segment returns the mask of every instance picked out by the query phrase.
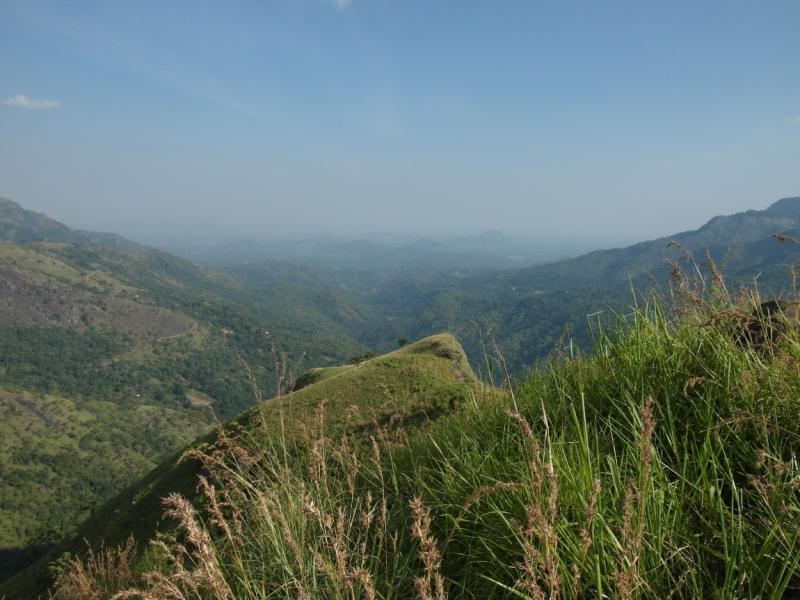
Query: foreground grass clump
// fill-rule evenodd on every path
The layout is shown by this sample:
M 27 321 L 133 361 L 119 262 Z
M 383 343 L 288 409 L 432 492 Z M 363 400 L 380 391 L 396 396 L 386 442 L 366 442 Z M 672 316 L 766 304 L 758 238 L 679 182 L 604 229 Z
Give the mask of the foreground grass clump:
M 244 435 L 221 438 L 216 447 L 198 455 L 206 466 L 204 504 L 194 507 L 178 495 L 167 498 L 168 515 L 180 522 L 176 536 L 157 541 L 163 564 L 118 597 L 165 598 L 536 598 L 790 598 L 800 596 L 800 465 L 800 344 L 790 328 L 773 345 L 754 349 L 744 341 L 736 323 L 749 309 L 706 308 L 673 321 L 655 304 L 596 336 L 592 353 L 550 362 L 534 372 L 513 397 L 505 394 L 478 399 L 444 421 L 406 440 L 381 427 L 365 444 L 363 435 L 323 436 L 324 407 L 308 427 L 308 444 L 285 444 L 267 448 Z M 59 578 L 61 597 L 70 597 L 69 577 Z

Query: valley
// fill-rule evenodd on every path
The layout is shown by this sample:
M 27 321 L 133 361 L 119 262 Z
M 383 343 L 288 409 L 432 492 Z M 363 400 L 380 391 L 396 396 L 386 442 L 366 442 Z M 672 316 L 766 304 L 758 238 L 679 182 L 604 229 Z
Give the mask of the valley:
M 82 543 L 119 545 L 133 529 L 142 541 L 155 532 L 161 498 L 175 490 L 193 499 L 197 470 L 174 460 L 193 440 L 215 440 L 214 425 L 222 421 L 262 436 L 260 444 L 290 444 L 314 421 L 314 408 L 325 403 L 328 426 L 364 442 L 382 430 L 412 435 L 486 393 L 500 403 L 509 391 L 506 369 L 515 381 L 524 382 L 548 361 L 590 353 L 601 329 L 623 322 L 639 308 L 659 304 L 667 310 L 679 300 L 675 266 L 707 292 L 718 285 L 715 272 L 723 273 L 731 296 L 744 283 L 766 296 L 795 297 L 794 271 L 800 260 L 800 198 L 786 198 L 763 210 L 715 218 L 700 229 L 620 249 L 600 250 L 574 258 L 520 267 L 501 255 L 511 250 L 506 239 L 492 235 L 447 247 L 421 240 L 408 250 L 386 249 L 375 243 L 341 246 L 316 263 L 257 259 L 264 248 L 204 249 L 205 266 L 108 234 L 76 231 L 0 199 L 0 402 L 2 445 L 0 449 L 0 556 L 4 556 L 0 594 L 16 599 L 28 585 L 42 591 L 54 581 L 46 569 L 49 560 L 82 552 Z M 386 356 L 343 368 L 369 350 Z M 418 343 L 397 350 L 401 337 Z M 342 256 L 360 252 L 355 266 Z

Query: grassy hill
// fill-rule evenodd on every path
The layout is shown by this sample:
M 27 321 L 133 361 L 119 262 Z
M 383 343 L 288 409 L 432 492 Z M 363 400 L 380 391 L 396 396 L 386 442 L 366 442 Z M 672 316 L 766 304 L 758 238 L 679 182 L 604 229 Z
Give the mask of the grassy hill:
M 308 435 L 318 421 L 319 407 L 324 404 L 324 423 L 321 427 L 326 436 L 337 438 L 347 431 L 362 440 L 378 433 L 379 428 L 389 433 L 423 425 L 440 416 L 448 413 L 475 396 L 477 381 L 459 344 L 450 335 L 439 335 L 416 342 L 386 355 L 363 362 L 358 366 L 327 370 L 324 377 L 298 391 L 264 402 L 239 416 L 225 427 L 225 436 L 241 437 L 264 448 L 280 443 L 295 455 L 303 450 Z M 143 542 L 153 535 L 161 518 L 162 499 L 174 491 L 196 498 L 197 475 L 202 472 L 198 461 L 177 455 L 98 508 L 86 519 L 73 536 L 59 544 L 32 570 L 0 586 L 0 598 L 33 598 L 35 589 L 41 592 L 53 582 L 46 568 L 47 562 L 61 556 L 64 552 L 79 553 L 85 550 L 85 539 L 96 549 L 103 540 L 108 545 L 119 545 L 131 534 Z M 258 461 L 258 456 L 240 457 L 243 466 Z M 213 434 L 204 441 L 219 440 L 219 434 Z
M 0 393 L 7 392 L 16 400 L 5 402 L 8 432 L 0 458 L 0 528 L 8 533 L 0 540 L 1 580 L 72 530 L 88 511 L 183 445 L 215 418 L 227 419 L 254 405 L 251 376 L 265 392 L 287 387 L 303 361 L 322 366 L 340 364 L 366 349 L 349 335 L 351 330 L 372 318 L 369 310 L 335 291 L 289 286 L 260 287 L 186 262 L 158 250 L 126 251 L 109 247 L 45 241 L 18 243 L 0 240 Z M 49 402 L 55 402 L 64 412 L 64 419 L 38 421 Z M 70 232 L 41 216 L 45 232 Z M 82 425 L 73 432 L 67 423 L 77 419 Z M 66 429 L 53 430 L 47 423 L 63 423 Z
M 503 377 L 496 361 L 484 361 L 484 348 L 496 340 L 512 371 L 520 372 L 546 357 L 561 338 L 567 341 L 560 356 L 574 357 L 592 346 L 591 326 L 614 312 L 625 314 L 644 303 L 644 289 L 670 277 L 663 258 L 680 259 L 683 253 L 666 247 L 671 237 L 622 249 L 602 251 L 553 265 L 469 276 L 449 270 L 406 273 L 389 277 L 371 272 L 336 275 L 314 266 L 295 272 L 291 263 L 260 266 L 266 286 L 209 270 L 156 250 L 126 252 L 111 248 L 53 242 L 0 243 L 0 388 L 26 400 L 7 403 L 41 420 L 27 438 L 14 441 L 20 448 L 6 454 L 2 468 L 40 486 L 62 482 L 56 494 L 70 501 L 29 508 L 9 486 L 2 515 L 34 553 L 46 551 L 73 516 L 84 517 L 83 490 L 73 490 L 64 456 L 70 446 L 57 430 L 46 430 L 47 402 L 55 402 L 74 417 L 111 404 L 108 414 L 126 425 L 106 440 L 109 450 L 97 454 L 110 460 L 98 470 L 121 475 L 127 463 L 142 469 L 176 449 L 186 431 L 199 431 L 209 419 L 209 407 L 225 420 L 255 404 L 252 381 L 266 394 L 292 387 L 292 367 L 299 363 L 318 366 L 297 389 L 311 399 L 304 407 L 284 406 L 283 417 L 293 410 L 306 426 L 284 431 L 283 444 L 306 431 L 319 400 L 312 392 L 348 397 L 359 410 L 345 419 L 342 412 L 327 422 L 365 440 L 379 430 L 364 412 L 376 402 L 375 388 L 383 393 L 379 426 L 415 425 L 450 410 L 455 388 L 405 365 L 414 387 L 392 387 L 386 378 L 396 371 L 374 369 L 376 363 L 336 368 L 369 346 L 384 353 L 401 337 L 420 338 L 440 330 L 457 334 L 474 364 L 497 381 Z M 706 248 L 731 279 L 731 286 L 754 275 L 763 293 L 793 293 L 793 283 L 786 267 L 800 263 L 800 245 L 764 237 L 783 230 L 796 237 L 800 199 L 781 200 L 768 209 L 713 219 L 702 229 L 673 236 L 695 255 L 686 265 L 705 274 L 704 287 L 712 289 L 714 279 L 703 264 Z M 133 523 L 152 533 L 144 514 L 158 514 L 157 497 L 149 492 L 126 499 L 136 504 L 137 517 L 121 504 L 84 530 L 93 542 L 102 538 L 119 541 Z M 160 411 L 176 416 L 156 423 L 164 435 L 140 440 L 134 455 L 114 447 L 132 444 L 139 417 Z M 152 475 L 151 483 L 164 476 L 189 495 L 197 467 L 182 463 Z M 122 488 L 138 471 L 133 467 L 127 481 L 111 475 L 93 490 L 92 502 Z M 97 416 L 86 431 L 74 432 L 88 448 L 104 421 Z M 394 405 L 397 397 L 412 397 L 418 411 L 405 412 Z M 281 424 L 273 413 L 257 417 L 270 433 Z M 307 450 L 292 448 L 293 461 Z M 253 431 L 252 422 L 239 421 L 246 431 Z M 20 557 L 18 546 L 4 549 Z M 481 326 L 482 340 L 470 320 Z M 154 439 L 169 441 L 157 448 Z M 39 584 L 48 579 L 39 571 Z
M 542 365 L 513 394 L 490 395 L 456 405 L 458 410 L 419 431 L 392 437 L 377 414 L 366 449 L 358 444 L 362 410 L 347 410 L 349 394 L 318 411 L 313 404 L 335 392 L 309 394 L 327 383 L 352 382 L 351 392 L 363 394 L 357 375 L 408 355 L 402 352 L 326 378 L 294 394 L 300 425 L 283 443 L 273 426 L 289 398 L 243 416 L 218 443 L 192 455 L 205 469 L 197 491 L 184 481 L 185 496 L 168 495 L 164 506 L 178 536 L 149 551 L 146 580 L 124 552 L 109 552 L 101 562 L 65 561 L 58 584 L 62 599 L 80 598 L 82 589 L 109 595 L 124 588 L 134 597 L 283 598 L 451 598 L 455 599 L 556 598 L 795 598 L 800 592 L 800 500 L 796 456 L 800 452 L 798 416 L 800 343 L 794 321 L 784 321 L 769 345 L 752 346 L 739 329 L 760 300 L 755 295 L 733 302 L 719 286 L 704 296 L 684 295 L 685 303 L 663 307 L 653 303 L 596 332 L 594 351 Z M 139 508 L 140 497 L 123 495 L 115 506 L 121 516 Z M 133 489 L 151 494 L 148 482 L 177 481 L 178 475 L 162 471 Z M 453 361 L 441 356 L 436 364 L 452 376 Z M 435 358 L 446 339 L 430 345 Z M 158 489 L 162 497 L 178 485 Z M 101 509 L 111 518 L 112 502 Z M 383 399 L 379 390 L 371 406 Z

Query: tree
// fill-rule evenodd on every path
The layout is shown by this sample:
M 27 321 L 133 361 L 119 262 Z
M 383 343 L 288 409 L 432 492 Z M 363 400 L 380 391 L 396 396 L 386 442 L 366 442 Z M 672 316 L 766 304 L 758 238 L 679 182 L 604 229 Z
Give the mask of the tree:
M 404 337 L 402 337 L 397 340 L 397 342 L 399 347 L 402 347 L 408 343 L 409 339 L 410 338 Z
M 365 354 L 353 356 L 351 359 L 351 363 L 358 367 L 363 362 L 372 358 L 376 356 L 376 352 L 372 350 L 368 350 Z

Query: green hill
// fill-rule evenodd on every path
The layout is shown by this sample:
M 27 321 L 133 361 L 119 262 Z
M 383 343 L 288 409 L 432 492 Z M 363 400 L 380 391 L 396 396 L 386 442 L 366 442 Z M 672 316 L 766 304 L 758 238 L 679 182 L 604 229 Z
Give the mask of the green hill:
M 500 273 L 488 278 L 487 285 L 513 286 L 526 291 L 549 291 L 579 287 L 603 287 L 623 283 L 646 276 L 643 271 L 658 274 L 663 272 L 664 258 L 676 260 L 683 255 L 679 249 L 666 247 L 672 242 L 677 242 L 696 256 L 699 263 L 704 259 L 705 249 L 712 249 L 720 262 L 727 248 L 755 242 L 768 238 L 773 234 L 800 227 L 800 197 L 781 199 L 762 211 L 751 210 L 729 216 L 717 216 L 697 230 L 683 232 L 655 240 L 643 242 L 624 248 L 595 251 L 579 257 L 551 264 Z M 465 281 L 461 286 L 469 286 L 471 282 Z
M 269 285 L 247 282 L 155 250 L 125 252 L 114 248 L 48 242 L 0 243 L 0 389 L 24 400 L 5 403 L 16 411 L 10 427 L 29 427 L 0 458 L 3 478 L 1 519 L 17 537 L 12 547 L 0 548 L 0 558 L 10 557 L 19 562 L 46 551 L 64 533 L 70 534 L 91 506 L 128 484 L 136 475 L 178 448 L 190 431 L 200 432 L 211 419 L 209 407 L 223 420 L 235 416 L 255 404 L 252 382 L 263 392 L 299 390 L 286 398 L 313 397 L 304 408 L 291 407 L 306 425 L 314 419 L 310 405 L 342 389 L 361 414 L 375 403 L 374 388 L 386 397 L 380 410 L 392 408 L 398 394 L 386 379 L 393 371 L 377 372 L 373 360 L 358 366 L 338 367 L 369 346 L 385 353 L 399 337 L 421 338 L 439 330 L 457 334 L 474 363 L 499 380 L 504 376 L 495 361 L 484 362 L 484 347 L 496 341 L 510 370 L 518 373 L 540 361 L 565 339 L 560 357 L 573 357 L 591 345 L 590 328 L 614 312 L 625 314 L 644 303 L 647 288 L 670 278 L 664 259 L 684 256 L 664 239 L 620 249 L 597 252 L 553 265 L 463 277 L 447 272 L 407 272 L 399 276 L 364 272 L 335 277 L 312 266 L 293 275 L 290 262 L 269 271 Z M 796 238 L 800 198 L 782 200 L 766 210 L 716 218 L 698 231 L 674 235 L 695 257 L 683 264 L 705 275 L 705 287 L 714 287 L 704 257 L 706 249 L 729 278 L 730 289 L 754 275 L 762 293 L 789 295 L 795 290 L 787 267 L 800 263 L 800 244 L 777 241 L 768 236 L 782 231 Z M 417 373 L 413 390 L 416 413 L 394 408 L 380 417 L 394 424 L 413 425 L 449 410 L 454 389 Z M 97 412 L 72 438 L 47 423 L 61 422 L 48 402 L 72 418 Z M 68 453 L 75 438 L 90 471 L 69 473 Z M 352 434 L 370 437 L 375 424 L 351 416 L 348 427 Z M 119 507 L 123 520 L 105 516 L 116 535 L 128 530 L 125 522 L 140 523 Z M 192 467 L 169 467 L 171 481 L 194 482 Z M 171 416 L 155 420 L 151 434 L 140 436 L 135 429 L 155 414 Z M 17 490 L 25 488 L 41 499 L 29 507 Z M 293 382 L 298 363 L 318 367 Z M 271 414 L 258 416 L 271 430 L 281 425 Z M 50 485 L 60 502 L 47 501 L 40 493 Z M 327 283 L 323 286 L 287 284 L 285 280 Z M 285 430 L 285 441 L 306 429 Z M 111 420 L 120 423 L 117 433 L 108 431 Z M 88 479 L 93 483 L 88 491 L 76 483 Z M 342 420 L 334 415 L 331 423 L 342 427 Z M 481 325 L 482 340 L 471 322 Z M 92 542 L 104 535 L 91 533 Z
M 740 326 L 752 317 L 757 297 L 732 302 L 719 286 L 702 296 L 685 296 L 676 319 L 653 302 L 597 332 L 593 352 L 542 365 L 513 394 L 478 397 L 420 431 L 394 435 L 383 411 L 376 414 L 372 429 L 364 430 L 363 404 L 348 410 L 350 392 L 362 399 L 382 367 L 403 370 L 408 359 L 430 361 L 452 386 L 457 348 L 446 339 L 427 341 L 428 349 L 417 347 L 326 378 L 292 395 L 242 416 L 211 446 L 200 448 L 176 468 L 167 466 L 98 511 L 94 532 L 106 528 L 108 540 L 123 540 L 111 527 L 127 516 L 133 524 L 140 505 L 149 519 L 160 507 L 147 498 L 166 496 L 167 525 L 177 535 L 146 551 L 146 566 L 112 550 L 99 563 L 63 559 L 58 584 L 63 600 L 82 599 L 90 588 L 103 598 L 123 589 L 132 597 L 268 599 L 321 598 L 446 598 L 472 600 L 519 598 L 796 598 L 800 592 L 800 474 L 795 457 L 800 450 L 798 334 L 791 320 L 778 327 L 770 345 L 752 346 Z M 339 389 L 349 392 L 317 411 L 314 405 Z M 386 395 L 378 389 L 370 406 L 376 408 Z M 204 475 L 198 487 L 189 483 L 199 471 Z M 282 441 L 280 422 L 291 430 Z
M 0 474 L 3 484 L 0 489 L 0 581 L 7 579 L 58 540 L 74 531 L 75 525 L 84 519 L 102 502 L 132 481 L 155 467 L 163 458 L 185 445 L 207 429 L 207 416 L 199 411 L 177 410 L 146 404 L 123 406 L 99 400 L 69 399 L 48 394 L 0 390 Z
M 106 246 L 129 252 L 135 252 L 145 250 L 146 246 L 133 242 L 115 234 L 84 231 L 72 229 L 61 223 L 51 219 L 42 213 L 37 213 L 24 209 L 16 203 L 6 198 L 0 198 L 0 239 L 21 243 L 32 241 L 44 241 L 59 242 L 87 246 Z
M 220 418 L 229 418 L 253 403 L 243 359 L 250 365 L 262 389 L 274 390 L 278 382 L 271 347 L 295 361 L 305 352 L 307 359 L 321 365 L 345 362 L 360 346 L 347 336 L 349 323 L 370 319 L 334 292 L 285 286 L 266 289 L 191 264 L 159 251 L 131 254 L 111 249 L 36 242 L 20 245 L 0 241 L 0 276 L 5 284 L 0 312 L 0 354 L 6 366 L 0 381 L 35 391 L 60 391 L 124 403 L 140 397 L 176 409 L 184 404 L 184 388 L 193 388 L 216 399 L 214 409 Z
M 303 447 L 304 433 L 313 428 L 319 406 L 324 405 L 324 430 L 326 435 L 339 438 L 345 431 L 362 438 L 376 434 L 375 426 L 397 431 L 419 426 L 453 410 L 475 394 L 477 381 L 458 342 L 449 335 L 439 335 L 416 342 L 386 355 L 364 362 L 358 367 L 345 367 L 296 392 L 266 401 L 239 416 L 225 427 L 226 436 L 242 436 L 264 448 L 286 441 L 285 446 L 297 449 Z M 98 508 L 84 521 L 75 534 L 58 545 L 34 568 L 0 586 L 0 598 L 33 598 L 35 589 L 41 592 L 52 582 L 46 569 L 47 563 L 67 552 L 74 554 L 85 551 L 85 539 L 96 549 L 101 542 L 116 546 L 131 534 L 143 542 L 153 535 L 161 518 L 162 498 L 175 491 L 194 498 L 200 464 L 196 460 L 182 459 L 177 455 Z M 218 433 L 205 438 L 206 443 L 218 437 Z
M 320 366 L 342 364 L 365 349 L 349 333 L 373 318 L 370 311 L 340 292 L 296 286 L 258 286 L 192 264 L 165 253 L 140 247 L 115 248 L 48 241 L 0 242 L 0 394 L 7 393 L 4 450 L 0 455 L 0 528 L 6 532 L 0 541 L 0 581 L 67 534 L 96 506 L 182 446 L 216 418 L 227 419 L 254 405 L 251 375 L 261 390 L 287 389 L 297 369 L 308 363 Z M 93 244 L 58 223 L 15 206 L 2 234 L 17 238 L 36 229 L 36 238 L 65 239 Z M 64 418 L 46 419 L 49 402 L 64 412 Z M 64 429 L 50 427 L 52 423 L 64 424 Z

